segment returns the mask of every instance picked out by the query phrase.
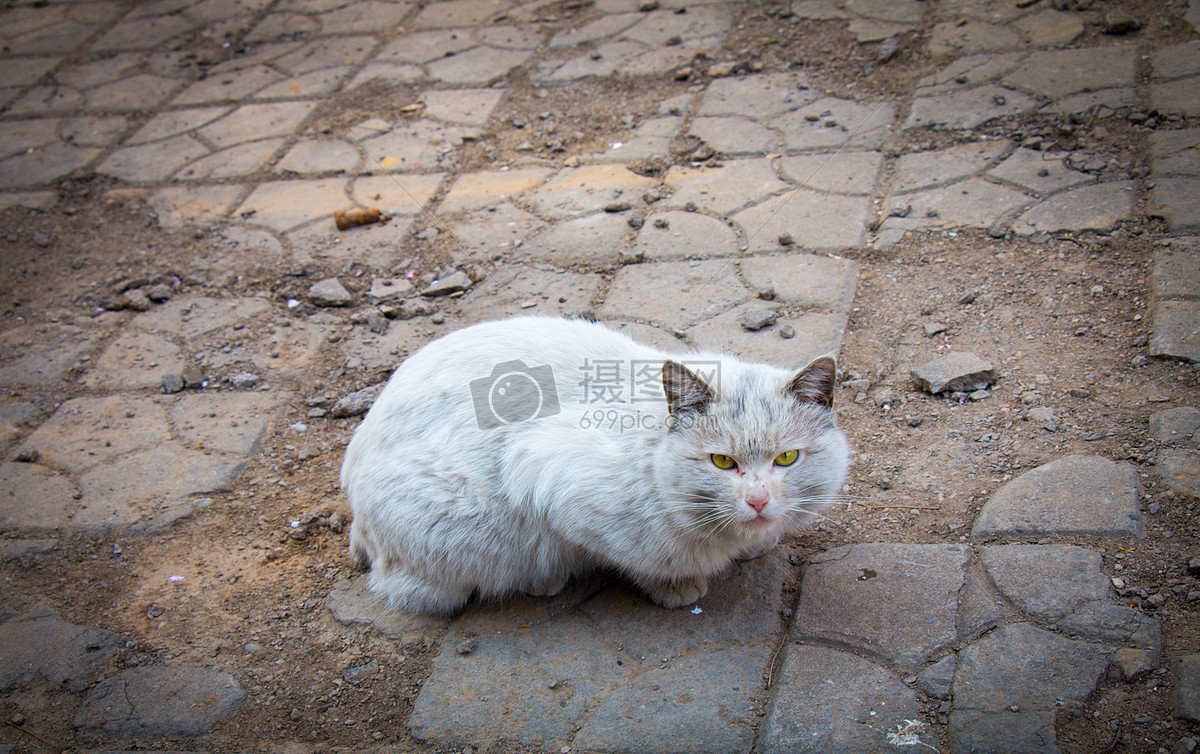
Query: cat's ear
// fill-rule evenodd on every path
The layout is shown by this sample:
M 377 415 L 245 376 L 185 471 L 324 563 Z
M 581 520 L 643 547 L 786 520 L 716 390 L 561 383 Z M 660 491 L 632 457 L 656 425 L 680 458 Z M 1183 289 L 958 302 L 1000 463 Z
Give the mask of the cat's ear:
M 833 358 L 826 356 L 816 360 L 802 370 L 783 388 L 802 403 L 816 405 L 828 410 L 832 408 L 834 389 L 836 381 L 836 366 Z
M 686 367 L 678 362 L 668 360 L 663 363 L 662 380 L 670 415 L 701 414 L 705 413 L 714 396 L 712 389 L 701 379 Z

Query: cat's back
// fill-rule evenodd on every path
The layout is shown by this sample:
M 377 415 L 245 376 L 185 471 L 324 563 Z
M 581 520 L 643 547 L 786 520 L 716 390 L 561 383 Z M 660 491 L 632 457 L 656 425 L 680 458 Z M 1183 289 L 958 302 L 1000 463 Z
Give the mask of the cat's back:
M 430 343 L 400 365 L 381 398 L 381 402 L 430 391 L 462 396 L 471 392 L 473 382 L 524 369 L 535 378 L 552 376 L 560 398 L 569 398 L 578 388 L 581 374 L 599 363 L 661 361 L 665 354 L 600 324 L 583 320 L 551 317 L 519 317 L 474 325 L 451 333 Z

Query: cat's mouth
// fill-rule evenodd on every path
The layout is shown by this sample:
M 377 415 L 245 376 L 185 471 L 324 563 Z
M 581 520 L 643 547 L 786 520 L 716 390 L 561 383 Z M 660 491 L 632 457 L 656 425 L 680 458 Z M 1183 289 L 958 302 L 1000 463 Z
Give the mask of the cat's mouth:
M 745 527 L 757 532 L 770 528 L 776 525 L 778 518 L 773 516 L 767 516 L 760 512 L 755 517 L 742 522 Z

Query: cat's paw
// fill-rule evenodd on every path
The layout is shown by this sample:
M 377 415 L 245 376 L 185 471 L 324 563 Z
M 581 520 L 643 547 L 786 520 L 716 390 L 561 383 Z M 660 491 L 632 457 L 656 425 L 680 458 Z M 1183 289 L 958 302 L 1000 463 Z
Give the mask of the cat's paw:
M 525 589 L 525 593 L 530 596 L 539 597 L 549 597 L 557 595 L 563 589 L 567 582 L 567 578 L 562 576 L 548 576 L 534 582 Z
M 687 605 L 693 604 L 707 593 L 708 587 L 707 577 L 702 575 L 673 581 L 645 585 L 645 590 L 653 601 L 666 608 L 675 608 Z

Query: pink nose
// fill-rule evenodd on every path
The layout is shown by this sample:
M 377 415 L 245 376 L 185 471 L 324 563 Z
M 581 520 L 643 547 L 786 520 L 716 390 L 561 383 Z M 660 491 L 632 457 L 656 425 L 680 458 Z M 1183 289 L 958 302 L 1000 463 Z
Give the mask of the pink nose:
M 770 501 L 769 494 L 764 490 L 747 497 L 746 502 L 756 513 L 760 513 Z

